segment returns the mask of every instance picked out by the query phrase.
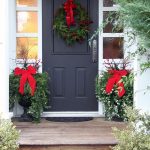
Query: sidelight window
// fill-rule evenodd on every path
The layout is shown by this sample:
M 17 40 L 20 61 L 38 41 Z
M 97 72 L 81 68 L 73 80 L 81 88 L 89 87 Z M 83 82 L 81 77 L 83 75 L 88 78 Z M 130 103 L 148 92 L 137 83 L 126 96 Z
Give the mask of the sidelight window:
M 107 22 L 108 16 L 112 15 L 111 16 L 111 23 L 109 23 L 105 26 L 101 35 L 102 48 L 102 50 L 103 48 L 101 57 L 103 60 L 108 59 L 115 59 L 116 61 L 124 58 L 124 33 L 123 35 L 124 30 L 119 25 L 116 29 L 115 27 L 117 26 L 118 22 L 115 12 L 116 12 L 118 7 L 113 1 L 114 0 L 103 0 L 103 4 L 100 4 L 102 9 L 101 21 Z M 116 19 L 113 19 L 114 18 Z
M 25 59 L 23 58 L 31 59 L 35 59 L 39 58 L 39 47 L 40 41 L 39 42 L 40 35 L 39 37 L 40 32 L 39 23 L 39 17 L 40 11 L 39 12 L 40 5 L 39 7 L 40 0 L 16 0 L 16 58 L 19 59 Z

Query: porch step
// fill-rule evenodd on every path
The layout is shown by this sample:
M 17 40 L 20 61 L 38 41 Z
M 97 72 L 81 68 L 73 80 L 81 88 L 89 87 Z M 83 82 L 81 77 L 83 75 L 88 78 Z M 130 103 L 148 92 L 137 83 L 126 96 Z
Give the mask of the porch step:
M 87 145 L 83 146 L 79 146 L 73 145 L 71 146 L 20 146 L 19 150 L 111 150 L 110 146 L 101 146 L 99 145 L 95 146 L 97 145 L 93 146 Z
M 44 120 L 39 124 L 35 124 L 28 122 L 14 122 L 14 123 L 17 127 L 17 129 L 21 130 L 21 133 L 19 141 L 20 146 L 20 150 L 109 150 L 109 146 L 113 146 L 117 144 L 117 142 L 112 133 L 112 127 L 123 128 L 126 126 L 123 122 L 117 122 L 105 121 L 105 119 L 101 118 L 94 118 L 94 119 L 90 121 L 80 122 L 55 122 Z

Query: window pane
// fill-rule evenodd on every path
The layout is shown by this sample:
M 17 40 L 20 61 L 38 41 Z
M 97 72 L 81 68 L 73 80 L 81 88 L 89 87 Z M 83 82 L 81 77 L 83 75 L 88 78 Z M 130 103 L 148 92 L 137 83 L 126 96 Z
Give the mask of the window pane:
M 110 18 L 109 19 L 109 21 L 112 23 L 108 23 L 103 30 L 104 33 L 122 33 L 123 31 L 123 26 L 120 24 L 119 23 L 117 19 L 117 17 L 115 13 L 115 12 L 104 11 L 103 14 L 103 19 L 105 23 L 106 19 Z
M 26 38 L 22 37 L 24 38 L 17 38 L 17 50 L 16 55 L 17 59 L 26 59 L 24 58 L 33 59 L 37 59 L 38 55 L 38 38 Z
M 37 12 L 26 12 L 18 11 L 17 14 L 17 32 L 20 33 L 37 33 L 38 29 L 38 21 Z
M 103 0 L 103 6 L 106 7 L 110 7 L 114 6 L 115 2 L 112 1 L 114 0 Z
M 37 0 L 16 0 L 17 7 L 28 7 L 26 6 L 31 7 L 36 7 L 37 5 Z
M 104 37 L 103 40 L 103 59 L 122 59 L 124 57 L 123 54 L 123 38 L 117 37 L 118 38 L 114 37 L 116 38 L 112 37 Z

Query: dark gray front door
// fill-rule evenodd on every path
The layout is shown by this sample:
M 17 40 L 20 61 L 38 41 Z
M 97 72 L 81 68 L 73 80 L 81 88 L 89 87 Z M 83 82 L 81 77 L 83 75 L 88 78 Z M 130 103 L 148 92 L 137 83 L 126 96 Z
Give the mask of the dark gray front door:
M 98 111 L 98 104 L 95 95 L 95 78 L 97 74 L 98 70 L 98 66 L 97 62 L 93 63 L 92 60 L 92 52 L 88 44 L 88 39 L 93 33 L 97 28 L 98 24 L 98 0 L 75 0 L 78 2 L 86 9 L 90 17 L 93 22 L 91 25 L 91 34 L 87 35 L 87 39 L 81 44 L 76 43 L 75 45 L 71 46 L 67 46 L 63 40 L 57 36 L 53 30 L 53 22 L 55 14 L 58 9 L 66 0 L 43 0 L 43 18 L 42 22 L 43 34 L 43 71 L 47 71 L 51 79 L 50 87 L 52 96 L 50 102 L 51 107 L 50 111 Z

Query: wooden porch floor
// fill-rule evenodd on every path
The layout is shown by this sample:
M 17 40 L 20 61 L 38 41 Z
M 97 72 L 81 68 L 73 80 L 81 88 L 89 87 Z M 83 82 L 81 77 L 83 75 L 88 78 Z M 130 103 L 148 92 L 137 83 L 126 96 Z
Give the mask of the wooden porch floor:
M 14 123 L 17 127 L 17 129 L 21 130 L 21 134 L 20 136 L 19 143 L 22 147 L 31 146 L 53 146 L 53 150 L 59 146 L 65 146 L 66 148 L 64 149 L 62 150 L 70 150 L 66 147 L 73 146 L 71 145 L 83 147 L 88 150 L 87 146 L 90 147 L 90 146 L 94 146 L 95 148 L 93 149 L 98 150 L 96 147 L 98 146 L 102 146 L 103 147 L 108 146 L 112 146 L 117 144 L 116 140 L 112 134 L 112 127 L 124 128 L 125 124 L 122 122 L 116 122 L 106 121 L 102 118 L 95 118 L 94 120 L 83 122 L 66 122 L 52 122 L 44 120 L 39 124 L 35 124 L 26 122 L 14 122 Z M 42 148 L 38 150 L 46 150 Z

